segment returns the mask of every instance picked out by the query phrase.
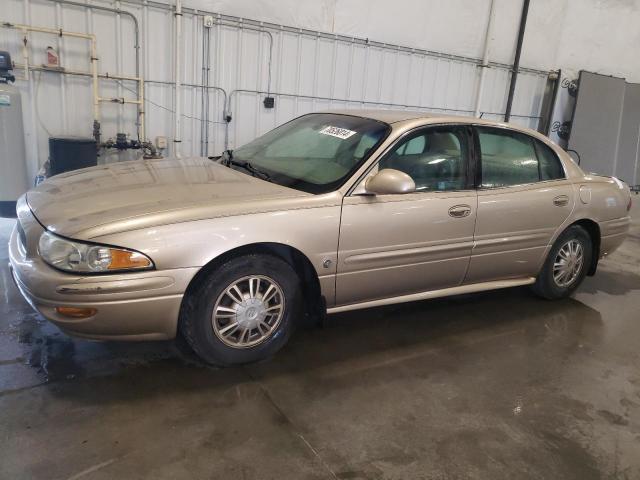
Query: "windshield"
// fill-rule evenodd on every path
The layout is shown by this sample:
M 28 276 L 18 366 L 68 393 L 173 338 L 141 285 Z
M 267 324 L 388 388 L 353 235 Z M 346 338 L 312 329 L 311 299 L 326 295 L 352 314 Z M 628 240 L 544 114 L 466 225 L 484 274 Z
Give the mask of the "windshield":
M 288 187 L 316 194 L 330 192 L 340 187 L 362 164 L 387 135 L 390 129 L 387 124 L 370 119 L 348 115 L 332 114 L 309 114 L 293 120 L 273 130 L 232 152 L 233 160 L 237 162 L 249 162 L 252 168 L 268 175 L 269 181 Z

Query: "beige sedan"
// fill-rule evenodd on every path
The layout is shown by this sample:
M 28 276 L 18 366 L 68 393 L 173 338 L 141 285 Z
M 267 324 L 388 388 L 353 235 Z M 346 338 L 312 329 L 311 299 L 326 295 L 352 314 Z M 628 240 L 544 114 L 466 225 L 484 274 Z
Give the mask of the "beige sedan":
M 535 131 L 488 121 L 396 111 L 342 111 L 307 114 L 283 125 L 244 146 L 212 160 L 200 158 L 135 161 L 80 170 L 53 177 L 25 195 L 18 203 L 18 221 L 10 241 L 10 261 L 16 283 L 29 303 L 67 333 L 94 339 L 141 340 L 172 339 L 180 332 L 203 359 L 217 365 L 245 363 L 269 356 L 284 345 L 297 322 L 329 313 L 514 286 L 531 285 L 536 293 L 548 299 L 567 297 L 587 276 L 595 273 L 598 260 L 621 245 L 629 229 L 630 190 L 616 178 L 585 174 L 563 150 Z

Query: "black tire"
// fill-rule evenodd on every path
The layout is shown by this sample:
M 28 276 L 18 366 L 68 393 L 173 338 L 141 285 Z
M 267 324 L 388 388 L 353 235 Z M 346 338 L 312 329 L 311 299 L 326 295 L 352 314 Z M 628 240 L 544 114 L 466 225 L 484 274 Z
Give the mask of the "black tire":
M 583 281 L 591 264 L 593 252 L 593 247 L 591 237 L 585 229 L 578 225 L 574 225 L 565 230 L 558 238 L 550 250 L 547 258 L 540 272 L 532 289 L 537 295 L 546 299 L 559 299 L 568 297 Z M 583 250 L 583 259 L 580 271 L 575 278 L 570 284 L 562 286 L 558 284 L 554 278 L 554 263 L 562 247 L 572 240 L 578 242 L 581 246 Z
M 299 277 L 289 264 L 274 256 L 263 254 L 250 254 L 229 260 L 200 280 L 191 293 L 185 298 L 181 313 L 179 326 L 181 334 L 197 355 L 207 363 L 219 366 L 228 366 L 250 363 L 269 358 L 285 345 L 292 333 L 294 324 L 301 311 L 301 291 Z M 284 311 L 278 323 L 267 338 L 255 345 L 242 348 L 229 346 L 222 341 L 213 329 L 212 318 L 213 310 L 218 300 L 230 285 L 247 276 L 261 276 L 274 280 L 282 291 L 284 299 Z

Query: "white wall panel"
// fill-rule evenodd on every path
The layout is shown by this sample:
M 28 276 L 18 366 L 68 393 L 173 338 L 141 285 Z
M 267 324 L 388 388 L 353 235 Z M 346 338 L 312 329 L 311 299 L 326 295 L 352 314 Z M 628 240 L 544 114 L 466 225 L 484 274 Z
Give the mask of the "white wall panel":
M 216 15 L 216 25 L 210 30 L 210 86 L 219 88 L 209 90 L 209 154 L 219 153 L 225 146 L 226 134 L 231 149 L 300 114 L 327 108 L 400 108 L 468 115 L 473 112 L 479 72 L 476 60 L 428 53 L 423 51 L 334 35 Z M 20 79 L 16 84 L 22 89 L 30 172 L 32 176 L 48 155 L 48 134 L 90 136 L 92 129 L 91 79 L 48 72 L 34 72 L 29 83 Z M 0 13 L 0 20 L 96 34 L 100 73 L 134 75 L 136 68 L 134 24 L 129 17 L 41 0 L 1 0 L 6 7 Z M 173 140 L 173 113 L 174 17 L 171 11 L 154 4 L 99 2 L 91 3 L 111 7 L 118 6 L 134 14 L 140 23 L 141 73 L 145 77 L 146 130 L 149 140 L 161 135 Z M 184 155 L 198 155 L 201 149 L 202 89 L 203 36 L 206 30 L 199 15 L 188 9 L 183 16 L 182 73 L 182 151 Z M 88 42 L 32 33 L 29 45 L 33 64 L 43 64 L 47 45 L 59 47 L 61 62 L 66 67 L 89 72 L 90 63 Z M 546 76 L 540 72 L 528 71 L 519 75 L 512 120 L 535 128 Z M 486 118 L 499 118 L 505 107 L 509 76 L 508 69 L 495 66 L 489 69 L 482 106 Z M 119 130 L 136 137 L 136 113 L 133 105 L 103 104 L 101 118 L 103 138 L 114 137 Z M 101 79 L 100 96 L 134 98 L 136 82 Z M 15 61 L 21 63 L 21 35 L 14 31 L 0 28 L 0 48 L 10 50 Z M 265 109 L 262 102 L 268 92 L 275 98 L 275 109 Z M 228 127 L 224 124 L 225 94 L 232 120 Z

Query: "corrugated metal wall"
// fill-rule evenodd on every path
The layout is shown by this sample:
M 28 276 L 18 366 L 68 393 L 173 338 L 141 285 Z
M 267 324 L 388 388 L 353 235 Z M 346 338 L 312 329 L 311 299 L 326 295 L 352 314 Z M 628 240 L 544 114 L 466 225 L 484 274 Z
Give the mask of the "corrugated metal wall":
M 480 71 L 479 60 L 378 43 L 373 41 L 281 26 L 214 14 L 214 24 L 210 29 L 203 26 L 203 12 L 186 9 L 183 16 L 182 75 L 182 154 L 199 155 L 202 149 L 203 91 L 203 45 L 205 34 L 209 39 L 208 154 L 220 153 L 227 142 L 231 149 L 300 114 L 320 109 L 377 107 L 445 112 L 466 115 L 472 114 Z M 90 78 L 49 72 L 31 72 L 30 81 L 20 80 L 16 83 L 22 90 L 30 174 L 34 173 L 48 156 L 47 139 L 50 135 L 92 135 L 92 99 Z M 0 22 L 10 22 L 96 34 L 100 73 L 134 75 L 136 69 L 135 24 L 129 16 L 44 0 L 3 0 Z M 160 135 L 173 139 L 173 116 L 174 14 L 166 3 L 92 2 L 92 4 L 122 9 L 132 13 L 139 23 L 141 73 L 145 79 L 146 119 L 147 138 L 152 139 Z M 27 45 L 32 66 L 45 63 L 45 49 L 50 45 L 58 49 L 63 67 L 89 71 L 91 60 L 86 40 L 31 33 Z M 514 122 L 536 128 L 547 73 L 525 69 L 519 76 L 512 118 Z M 510 73 L 508 66 L 494 64 L 489 70 L 481 109 L 485 118 L 500 119 L 504 110 Z M 103 138 L 113 137 L 118 131 L 136 136 L 136 114 L 134 105 L 107 104 L 102 106 Z M 134 98 L 135 82 L 101 79 L 100 96 Z M 0 48 L 10 50 L 15 62 L 22 63 L 23 34 L 14 30 L 0 28 Z M 275 109 L 266 109 L 262 103 L 267 93 L 275 98 Z M 225 126 L 224 113 L 232 115 L 230 124 Z

